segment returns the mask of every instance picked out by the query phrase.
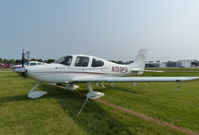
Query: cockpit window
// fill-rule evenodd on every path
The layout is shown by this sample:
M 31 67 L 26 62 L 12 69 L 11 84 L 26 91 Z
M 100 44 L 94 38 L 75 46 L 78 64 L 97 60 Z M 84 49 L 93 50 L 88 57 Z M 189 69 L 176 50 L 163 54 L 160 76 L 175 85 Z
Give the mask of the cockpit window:
M 105 63 L 101 60 L 99 60 L 95 58 L 93 58 L 92 63 L 92 67 L 102 67 L 104 64 Z
M 76 66 L 83 67 L 87 67 L 89 62 L 89 58 L 87 57 L 79 56 L 76 58 L 75 65 Z
M 24 65 L 29 65 L 29 62 L 25 62 L 27 63 L 24 63 Z
M 30 63 L 30 66 L 32 66 L 36 65 L 36 63 Z
M 65 65 L 70 66 L 70 65 L 72 61 L 72 56 L 68 56 L 61 58 L 56 61 L 55 63 L 57 63 Z

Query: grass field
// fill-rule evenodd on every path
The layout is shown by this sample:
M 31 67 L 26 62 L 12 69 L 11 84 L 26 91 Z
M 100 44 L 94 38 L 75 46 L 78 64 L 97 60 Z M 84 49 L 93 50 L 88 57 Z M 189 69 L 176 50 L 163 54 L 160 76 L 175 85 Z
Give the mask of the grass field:
M 0 72 L 0 135 L 69 135 L 138 135 L 184 135 L 184 133 L 140 118 L 107 106 L 96 101 L 90 101 L 81 114 L 77 119 L 72 119 L 79 110 L 83 103 L 85 98 L 75 92 L 67 91 L 60 88 L 43 84 L 40 86 L 38 90 L 44 90 L 49 91 L 47 95 L 39 99 L 33 100 L 27 98 L 28 91 L 32 88 L 35 83 L 35 81 L 31 79 L 21 79 L 16 73 L 10 72 Z M 133 88 L 131 83 L 117 83 L 112 87 L 106 85 L 106 88 L 102 88 L 94 87 L 95 90 L 107 94 L 101 99 L 113 104 L 139 112 L 147 115 L 176 125 L 185 128 L 187 128 L 199 133 L 199 81 L 193 81 L 191 82 L 182 82 L 180 91 L 177 88 L 177 83 L 171 82 L 160 82 L 143 84 L 145 83 L 137 83 L 137 87 Z M 195 69 L 188 69 L 187 73 L 183 68 L 183 72 L 146 73 L 144 76 L 199 76 L 199 72 L 188 72 Z M 81 88 L 77 90 L 86 93 L 87 91 L 86 85 L 80 84 Z

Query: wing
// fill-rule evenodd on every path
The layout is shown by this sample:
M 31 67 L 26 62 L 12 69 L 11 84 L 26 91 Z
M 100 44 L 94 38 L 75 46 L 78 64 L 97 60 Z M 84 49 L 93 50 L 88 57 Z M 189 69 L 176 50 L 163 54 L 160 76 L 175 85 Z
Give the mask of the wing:
M 145 70 L 135 69 L 131 69 L 132 72 L 157 72 L 160 73 L 165 71 L 155 70 Z
M 174 82 L 187 81 L 199 79 L 199 77 L 100 77 L 96 78 L 81 78 L 72 80 L 71 82 Z

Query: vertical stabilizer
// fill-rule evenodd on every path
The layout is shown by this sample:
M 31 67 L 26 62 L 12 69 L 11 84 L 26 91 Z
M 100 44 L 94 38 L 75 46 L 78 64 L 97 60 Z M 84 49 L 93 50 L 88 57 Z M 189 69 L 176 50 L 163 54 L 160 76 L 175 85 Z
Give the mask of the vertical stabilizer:
M 142 70 L 144 70 L 146 59 L 147 49 L 140 49 L 134 62 L 135 63 L 133 63 L 129 65 L 131 69 L 132 68 Z

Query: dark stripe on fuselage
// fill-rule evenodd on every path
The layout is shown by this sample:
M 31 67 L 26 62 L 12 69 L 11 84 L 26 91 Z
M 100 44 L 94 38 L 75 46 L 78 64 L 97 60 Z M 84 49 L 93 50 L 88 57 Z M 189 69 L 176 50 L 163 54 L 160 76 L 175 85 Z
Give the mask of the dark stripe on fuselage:
M 74 73 L 87 74 L 108 74 L 106 73 L 91 72 L 75 72 L 61 71 L 47 71 L 45 72 L 32 72 L 35 73 Z

